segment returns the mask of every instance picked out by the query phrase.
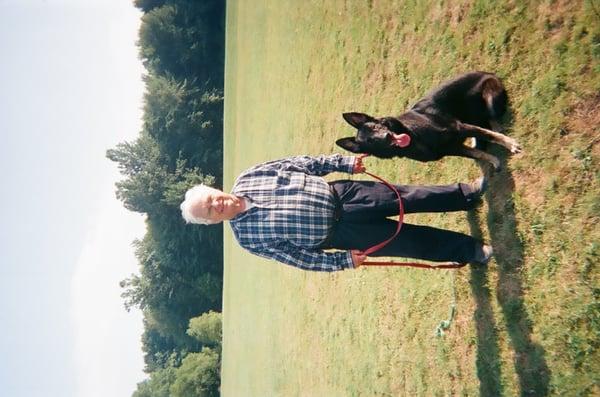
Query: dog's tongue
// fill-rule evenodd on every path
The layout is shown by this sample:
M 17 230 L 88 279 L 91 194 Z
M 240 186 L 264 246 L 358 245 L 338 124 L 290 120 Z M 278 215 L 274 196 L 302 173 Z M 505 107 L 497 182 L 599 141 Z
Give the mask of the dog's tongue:
M 398 146 L 403 148 L 409 146 L 411 139 L 409 135 L 407 134 L 396 134 L 398 135 L 394 135 L 394 139 L 393 141 L 395 146 Z

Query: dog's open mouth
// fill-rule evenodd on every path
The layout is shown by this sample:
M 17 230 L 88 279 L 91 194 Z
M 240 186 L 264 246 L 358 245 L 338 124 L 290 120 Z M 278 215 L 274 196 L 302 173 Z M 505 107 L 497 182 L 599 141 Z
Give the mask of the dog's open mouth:
M 391 145 L 394 146 L 403 148 L 409 146 L 411 141 L 411 137 L 407 134 L 401 133 L 403 134 L 392 134 L 391 139 Z

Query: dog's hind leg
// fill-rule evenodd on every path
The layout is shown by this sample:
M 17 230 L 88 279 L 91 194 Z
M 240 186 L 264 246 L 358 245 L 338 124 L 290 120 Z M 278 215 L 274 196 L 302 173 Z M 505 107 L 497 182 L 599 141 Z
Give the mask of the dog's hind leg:
M 504 129 L 498 120 L 492 119 L 489 121 L 491 128 L 492 131 L 500 133 L 504 131 Z
M 455 156 L 466 157 L 491 163 L 495 171 L 500 171 L 501 168 L 499 159 L 496 157 L 490 154 L 480 150 L 462 145 L 461 145 L 448 152 L 448 155 Z
M 487 129 L 483 128 L 473 125 L 464 123 L 460 123 L 458 127 L 460 131 L 464 133 L 467 137 L 474 137 L 477 139 L 481 139 L 489 141 L 503 146 L 507 148 L 510 152 L 514 154 L 519 153 L 522 151 L 521 147 L 518 142 L 514 139 L 503 134 Z

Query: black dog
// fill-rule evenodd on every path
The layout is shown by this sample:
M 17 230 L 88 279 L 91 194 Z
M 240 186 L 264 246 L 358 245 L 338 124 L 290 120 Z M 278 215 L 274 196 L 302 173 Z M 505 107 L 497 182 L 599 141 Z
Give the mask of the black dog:
M 500 164 L 498 158 L 478 148 L 469 147 L 464 144 L 465 139 L 470 137 L 502 145 L 513 153 L 518 153 L 522 150 L 516 140 L 490 129 L 499 130 L 498 120 L 506 112 L 508 101 L 507 93 L 500 79 L 495 74 L 484 72 L 469 72 L 445 83 L 419 101 L 407 112 L 397 117 L 374 118 L 362 113 L 344 113 L 343 117 L 349 124 L 358 129 L 356 137 L 343 138 L 336 141 L 338 146 L 355 153 L 367 153 L 380 158 L 405 157 L 424 162 L 437 160 L 445 156 L 460 156 L 487 161 L 492 164 L 495 170 L 499 170 Z

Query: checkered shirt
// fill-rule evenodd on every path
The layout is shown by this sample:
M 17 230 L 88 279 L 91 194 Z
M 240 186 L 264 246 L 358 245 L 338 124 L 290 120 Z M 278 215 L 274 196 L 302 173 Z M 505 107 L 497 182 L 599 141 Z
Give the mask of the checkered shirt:
M 239 197 L 244 197 L 252 201 L 252 207 L 230 220 L 234 235 L 242 247 L 257 255 L 271 259 L 306 270 L 321 271 L 335 271 L 353 267 L 350 251 L 326 252 L 319 247 L 327 237 L 333 224 L 334 212 L 334 199 L 328 183 L 321 177 L 332 172 L 341 172 L 352 173 L 355 157 L 335 155 L 313 157 L 301 156 L 268 162 L 254 166 L 240 175 L 234 184 L 231 193 Z

